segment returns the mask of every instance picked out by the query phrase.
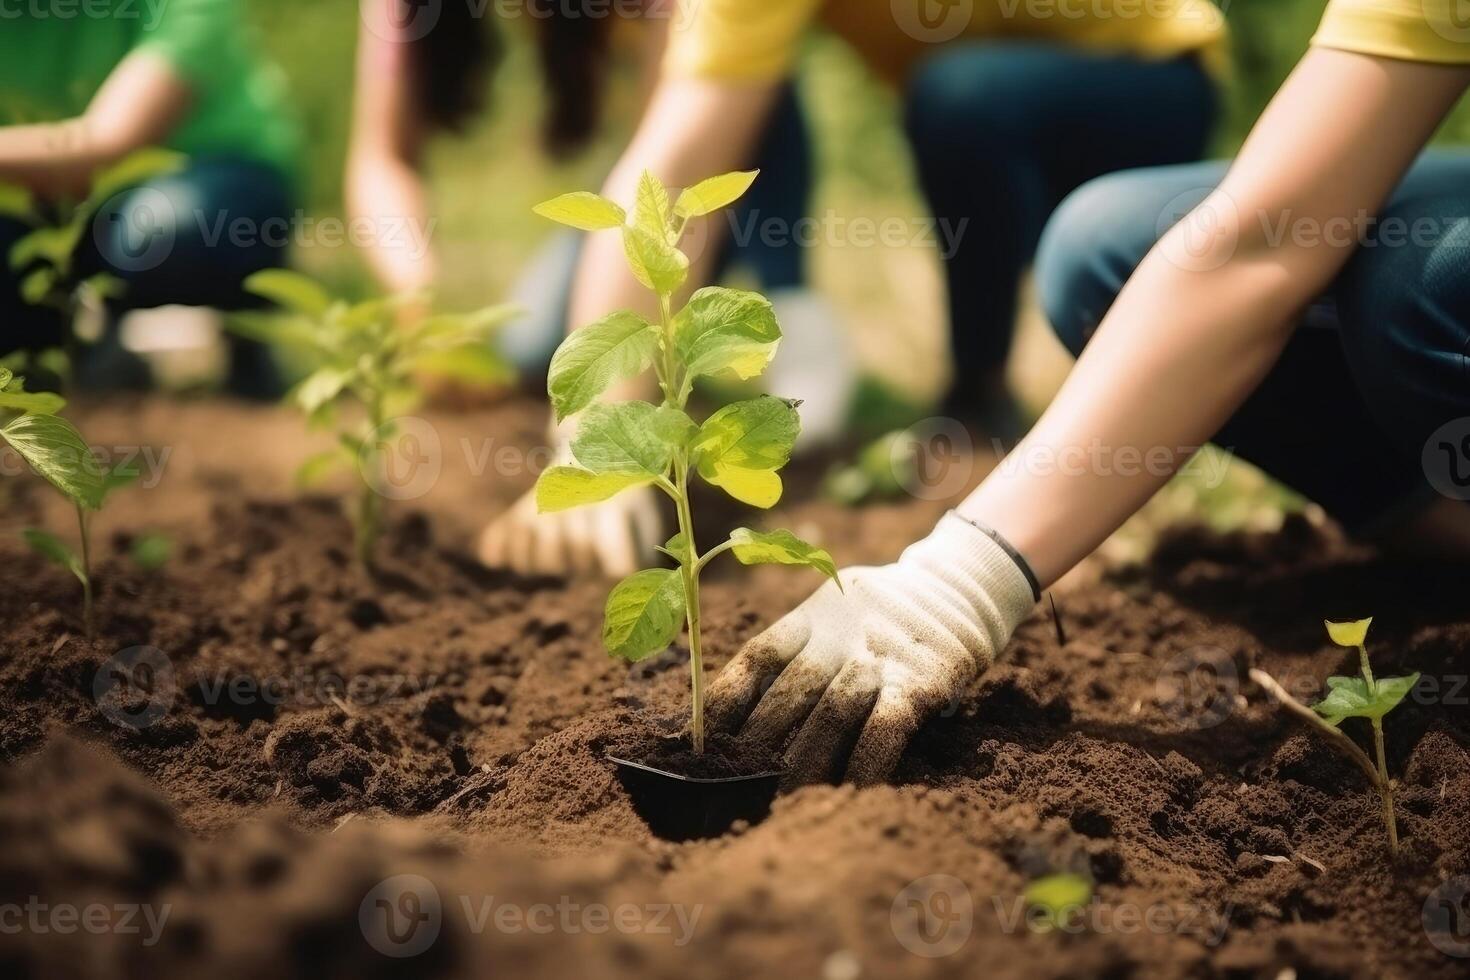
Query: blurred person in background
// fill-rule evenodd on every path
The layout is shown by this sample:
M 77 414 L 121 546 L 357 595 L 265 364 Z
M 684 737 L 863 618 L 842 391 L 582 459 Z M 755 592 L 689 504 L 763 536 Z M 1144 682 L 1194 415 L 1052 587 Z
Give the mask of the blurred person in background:
M 959 4 L 937 10 L 928 0 L 690 0 L 670 37 L 660 76 L 636 132 L 604 188 L 605 196 L 628 203 L 644 167 L 673 187 L 749 165 L 755 144 L 785 89 L 803 39 L 822 22 L 849 43 L 874 72 L 902 92 L 907 134 L 931 216 L 963 232 L 946 261 L 954 384 L 941 410 L 1001 439 L 1016 438 L 1023 424 L 1003 378 L 1022 280 L 1049 214 L 1068 193 L 1093 177 L 1124 168 L 1197 160 L 1203 153 L 1217 111 L 1216 69 L 1223 64 L 1224 18 L 1208 0 L 1103 0 L 1066 11 L 1054 4 Z M 479 543 L 482 562 L 524 571 L 559 572 L 589 564 L 613 575 L 627 574 L 647 561 L 663 537 L 651 493 L 632 492 L 595 507 L 539 516 L 529 494 L 487 528 Z M 648 303 L 627 271 L 615 235 L 589 241 L 579 270 L 570 323 L 586 324 L 613 310 Z M 805 399 L 803 429 L 826 407 L 826 392 L 806 389 L 800 376 L 771 390 Z M 773 366 L 810 371 L 823 353 L 788 341 Z M 708 283 L 712 272 L 707 255 L 694 260 L 687 289 Z M 768 168 L 756 183 L 783 178 Z
M 501 57 L 502 7 L 456 2 L 404 11 L 403 0 L 367 0 L 359 33 L 354 114 L 346 177 L 347 208 L 354 219 L 405 218 L 417 230 L 433 226 L 424 155 L 431 138 L 441 135 L 460 135 L 486 108 L 492 79 Z M 614 70 L 627 62 L 635 73 L 640 106 L 652 92 L 676 11 L 673 0 L 650 0 L 612 5 L 600 0 L 527 0 L 516 19 L 531 31 L 543 86 L 542 146 L 551 160 L 565 160 L 585 151 L 604 129 Z M 541 374 L 566 331 L 572 281 L 582 248 L 582 235 L 565 231 L 530 259 L 511 298 L 529 312 L 502 329 L 496 341 L 524 373 Z M 755 154 L 770 175 L 751 194 L 744 207 L 793 222 L 806 214 L 811 182 L 811 153 L 807 129 L 792 85 L 782 89 Z M 804 252 L 794 244 L 768 245 L 757 239 L 720 249 L 719 273 L 736 263 L 745 267 L 774 300 L 803 312 L 815 328 L 833 336 L 831 315 L 805 288 Z M 378 282 L 391 294 L 431 289 L 438 276 L 436 255 L 416 241 L 388 241 L 386 236 L 372 245 L 365 256 Z
M 844 593 L 830 583 L 749 643 L 711 685 L 708 711 L 716 725 L 773 748 L 787 747 L 788 784 L 843 778 L 866 784 L 887 778 L 917 727 L 988 668 L 1047 588 L 1093 550 L 1154 494 L 1202 443 L 1217 437 L 1310 494 L 1354 529 L 1384 535 L 1399 548 L 1464 563 L 1470 556 L 1470 157 L 1423 154 L 1425 145 L 1470 85 L 1470 39 L 1450 0 L 1331 0 L 1310 48 L 1258 121 L 1231 165 L 1106 176 L 1063 203 L 1043 244 L 1037 272 L 1048 313 L 1080 358 L 1057 397 L 1003 466 L 891 565 L 843 571 Z M 1074 468 L 1049 464 L 1068 458 L 1090 461 Z
M 240 285 L 248 274 L 283 263 L 293 205 L 299 137 L 283 78 L 257 51 L 237 0 L 174 0 L 158 5 L 101 1 L 68 11 L 42 4 L 19 5 L 5 16 L 0 32 L 0 182 L 27 188 L 46 208 L 49 203 L 82 200 L 95 173 L 145 147 L 166 147 L 188 155 L 182 169 L 126 190 L 104 202 L 80 240 L 75 264 L 82 277 L 104 272 L 122 284 L 107 314 L 174 304 L 227 309 L 250 304 Z M 23 273 L 0 260 L 0 349 L 61 346 L 69 329 L 58 311 L 24 302 L 19 289 Z M 112 328 L 74 365 L 79 383 L 91 387 L 147 385 L 147 364 L 122 347 Z M 236 393 L 267 398 L 279 393 L 267 350 L 232 338 L 228 385 Z M 14 216 L 0 216 L 0 256 L 32 228 Z

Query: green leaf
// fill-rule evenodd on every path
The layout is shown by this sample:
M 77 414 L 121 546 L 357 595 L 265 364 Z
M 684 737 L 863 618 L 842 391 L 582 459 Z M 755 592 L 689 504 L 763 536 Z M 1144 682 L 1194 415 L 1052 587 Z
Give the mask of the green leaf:
M 33 551 L 73 574 L 80 581 L 86 582 L 86 572 L 79 557 L 59 538 L 43 530 L 29 528 L 22 531 L 22 537 Z
M 682 192 L 675 206 L 675 214 L 681 218 L 698 217 L 729 206 L 744 195 L 760 173 L 756 171 L 734 172 L 707 179 Z
M 678 635 L 684 621 L 685 605 L 680 576 L 674 570 L 652 569 L 637 572 L 614 587 L 606 602 L 602 641 L 610 654 L 632 662 L 636 662 L 663 651 Z
M 757 293 L 720 287 L 710 287 L 698 290 L 674 319 L 674 343 L 680 358 L 692 376 L 712 375 L 727 371 L 743 381 L 762 374 L 774 355 L 781 335 L 771 303 Z
M 706 469 L 718 466 L 760 470 L 777 470 L 788 463 L 799 429 L 799 419 L 793 403 L 773 396 L 760 397 L 732 403 L 718 410 L 705 421 L 693 443 L 693 450 L 702 476 Z
M 655 548 L 683 565 L 690 564 L 691 557 L 686 536 L 681 532 L 674 535 L 662 546 Z
M 536 214 L 562 224 L 586 231 L 596 231 L 622 226 L 626 220 L 626 213 L 619 205 L 596 194 L 580 191 L 562 195 L 537 205 L 532 210 Z
M 650 367 L 658 342 L 658 332 L 651 323 L 634 313 L 625 311 L 615 313 L 571 333 L 553 355 L 548 371 L 548 391 L 559 421 L 583 409 L 614 382 L 642 373 Z
M 247 291 L 262 297 L 291 312 L 313 318 L 325 317 L 334 303 L 325 288 L 307 276 L 285 269 L 268 269 L 252 274 L 244 280 L 244 286 Z
M 58 278 L 56 270 L 50 266 L 44 266 L 34 270 L 25 276 L 20 285 L 19 292 L 22 299 L 26 304 L 34 306 L 42 304 L 50 295 L 57 284 Z
M 414 344 L 431 350 L 456 348 L 472 343 L 487 343 L 496 329 L 523 312 L 522 308 L 512 303 L 485 308 L 466 314 L 437 314 L 424 320 L 414 333 Z
M 484 343 L 470 343 L 452 349 L 428 351 L 417 356 L 413 361 L 413 367 L 416 371 L 475 385 L 490 386 L 506 384 L 514 379 L 515 373 L 511 365 L 492 348 Z
M 12 247 L 8 257 L 11 268 L 18 270 L 26 268 L 36 261 L 42 261 L 63 269 L 68 265 L 81 234 L 81 225 L 60 226 L 38 228 L 16 241 Z
M 343 446 L 314 454 L 299 465 L 294 474 L 294 481 L 298 487 L 309 488 L 317 485 L 334 472 L 345 467 L 353 461 L 355 453 Z
M 783 483 L 779 474 L 773 470 L 758 470 L 715 463 L 707 469 L 700 469 L 701 476 L 710 484 L 722 489 L 733 498 L 747 505 L 767 510 L 778 502 L 783 492 Z
M 667 238 L 653 235 L 641 228 L 628 226 L 623 229 L 624 248 L 630 269 L 637 280 L 646 287 L 664 295 L 675 293 L 686 281 L 690 260 L 684 253 L 668 242 Z
M 54 415 L 64 407 L 66 402 L 62 396 L 49 392 L 30 393 L 21 391 L 2 391 L 0 395 L 0 408 L 43 415 Z
M 293 397 L 299 407 L 309 415 L 316 413 L 319 409 L 335 400 L 347 386 L 353 382 L 357 375 L 357 371 L 329 365 L 319 368 L 298 384 L 293 393 Z
M 651 482 L 653 478 L 647 474 L 631 473 L 611 473 L 597 474 L 587 470 L 568 466 L 556 466 L 543 471 L 536 484 L 537 505 L 539 513 L 550 513 L 607 500 L 623 490 Z
M 669 196 L 666 188 L 649 170 L 643 170 L 636 193 L 634 215 L 634 226 L 651 235 L 667 241 L 670 235 L 670 225 L 672 215 Z
M 146 571 L 156 571 L 164 566 L 172 556 L 173 542 L 169 536 L 160 532 L 145 532 L 134 538 L 129 551 L 131 559 L 141 568 Z
M 0 436 L 39 474 L 74 502 L 94 510 L 101 507 L 105 493 L 104 473 L 81 435 L 72 424 L 59 416 L 42 414 L 25 414 L 13 420 L 0 429 Z
M 1378 678 L 1371 692 L 1365 679 L 1358 676 L 1350 677 L 1336 676 L 1327 678 L 1329 694 L 1312 708 L 1332 725 L 1339 725 L 1345 718 L 1356 717 L 1380 720 L 1397 706 L 1413 690 L 1421 675 L 1417 672 L 1404 677 Z
M 81 209 L 85 213 L 91 213 L 119 192 L 157 178 L 179 172 L 188 162 L 187 155 L 159 147 L 152 147 L 134 152 L 121 160 L 101 170 L 94 175 L 88 199 Z
M 735 557 L 743 564 L 748 565 L 765 563 L 804 566 L 815 569 L 840 584 L 835 563 L 828 552 L 800 539 L 788 530 L 758 531 L 747 528 L 736 528 L 730 535 Z
M 113 492 L 131 485 L 140 479 L 141 471 L 137 466 L 130 463 L 116 466 L 107 471 L 103 478 L 103 500 Z
M 657 407 L 645 402 L 634 401 L 614 404 L 595 404 L 588 407 L 579 421 L 577 435 L 572 439 L 571 450 L 578 463 L 593 473 L 626 473 L 659 476 L 666 472 L 676 452 L 684 446 L 696 430 L 693 421 L 680 410 L 669 407 Z
M 0 216 L 27 224 L 31 223 L 35 218 L 33 197 L 28 189 L 12 184 L 0 183 Z
M 0 366 L 0 392 L 3 392 L 10 384 L 14 377 L 13 371 L 6 367 Z

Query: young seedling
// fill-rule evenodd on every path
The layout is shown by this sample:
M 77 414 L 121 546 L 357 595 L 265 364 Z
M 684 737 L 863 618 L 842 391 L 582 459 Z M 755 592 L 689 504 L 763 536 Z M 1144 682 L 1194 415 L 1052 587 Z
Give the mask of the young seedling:
M 423 304 L 423 296 L 389 297 L 351 304 L 331 296 L 324 287 L 308 277 L 286 270 L 265 270 L 245 280 L 247 290 L 276 304 L 281 313 L 240 313 L 229 318 L 230 329 L 248 338 L 299 349 L 317 366 L 288 396 L 316 427 L 335 427 L 338 436 L 335 447 L 306 459 L 296 474 L 299 485 L 312 485 L 339 468 L 354 466 L 361 482 L 353 515 L 356 557 L 370 567 L 382 526 L 382 501 L 388 448 L 398 433 L 395 417 L 412 409 L 419 399 L 418 378 L 432 376 L 481 385 L 504 383 L 513 372 L 488 342 L 492 331 L 516 312 L 513 307 L 494 307 L 463 315 L 438 314 L 404 324 L 404 309 Z M 355 410 L 344 422 L 339 409 L 349 402 Z
M 770 303 L 757 293 L 717 287 L 701 289 L 676 313 L 672 302 L 687 278 L 689 259 L 677 246 L 689 222 L 728 206 L 743 195 L 757 175 L 751 171 L 714 177 L 686 190 L 672 204 L 666 188 L 648 172 L 641 178 L 631 221 L 622 207 L 598 195 L 578 191 L 538 205 L 537 214 L 584 231 L 619 230 L 631 274 L 656 297 L 657 322 L 630 311 L 616 312 L 571 333 L 552 358 L 547 387 L 558 421 L 580 415 L 570 450 L 576 465 L 552 466 L 541 475 L 535 491 L 539 510 L 547 513 L 600 502 L 630 488 L 654 485 L 673 501 L 679 531 L 661 548 L 679 567 L 639 571 L 614 587 L 606 603 L 602 641 L 610 654 L 634 663 L 667 649 L 686 624 L 689 635 L 692 703 L 691 736 L 695 753 L 704 752 L 704 685 L 699 584 L 701 572 L 717 555 L 730 550 L 742 564 L 769 563 L 808 566 L 837 579 L 831 555 L 784 530 L 736 529 L 728 539 L 702 552 L 697 545 L 689 495 L 692 473 L 743 503 L 766 509 L 776 504 L 784 488 L 778 472 L 788 461 L 800 426 L 794 402 L 768 396 L 729 403 L 698 424 L 686 410 L 695 382 L 702 377 L 732 376 L 744 382 L 760 375 L 774 356 L 781 334 Z M 593 404 L 616 381 L 644 374 L 652 366 L 663 399 L 657 405 L 639 401 Z
M 1092 899 L 1093 890 L 1091 881 L 1082 875 L 1071 873 L 1057 873 L 1032 880 L 1025 888 L 1023 896 L 1030 912 L 1029 921 L 1033 930 L 1039 932 L 1048 932 L 1058 928 L 1065 928 L 1076 918 Z
M 1397 851 L 1398 837 L 1392 781 L 1387 771 L 1382 719 L 1403 701 L 1420 679 L 1418 672 L 1406 676 L 1375 679 L 1365 644 L 1367 632 L 1372 621 L 1371 617 L 1361 621 L 1324 623 L 1330 638 L 1336 645 L 1357 650 L 1359 655 L 1359 677 L 1333 676 L 1326 680 L 1328 692 L 1324 699 L 1309 708 L 1291 696 L 1269 675 L 1259 670 L 1251 670 L 1251 677 L 1286 707 L 1308 722 L 1361 768 L 1379 794 L 1384 821 L 1391 849 Z M 1373 730 L 1376 763 L 1338 726 L 1347 718 L 1366 718 Z
M 44 206 L 25 190 L 8 185 L 0 188 L 0 214 L 36 226 L 34 230 L 14 243 L 7 259 L 12 270 L 20 276 L 20 294 L 26 303 L 53 308 L 63 315 L 69 331 L 75 327 L 80 311 L 120 294 L 122 284 L 104 272 L 85 277 L 77 267 L 77 256 L 95 217 L 116 194 L 147 181 L 182 170 L 187 158 L 181 154 L 161 148 L 143 149 L 96 173 L 87 197 L 79 202 L 48 203 Z M 147 235 L 157 233 L 155 228 L 128 229 L 130 234 Z
M 98 463 L 75 426 L 56 414 L 66 403 L 60 396 L 48 393 L 31 393 L 24 390 L 24 381 L 5 368 L 0 369 L 0 438 L 38 473 L 72 502 L 76 511 L 81 552 L 77 553 L 51 532 L 27 528 L 22 535 L 32 549 L 75 575 L 83 589 L 85 631 L 91 636 L 93 624 L 93 597 L 89 535 L 90 515 L 102 508 L 109 493 L 137 478 L 136 470 L 106 470 Z

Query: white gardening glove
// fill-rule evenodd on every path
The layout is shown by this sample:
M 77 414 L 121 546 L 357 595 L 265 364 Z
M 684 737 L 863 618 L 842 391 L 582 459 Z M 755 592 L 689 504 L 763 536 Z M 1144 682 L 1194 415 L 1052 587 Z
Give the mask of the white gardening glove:
M 845 593 L 830 581 L 798 607 L 748 643 L 715 680 L 709 692 L 708 711 L 712 724 L 777 751 L 786 746 L 784 787 L 845 778 L 862 786 L 886 780 L 919 724 L 963 693 L 967 684 L 986 670 L 1040 597 L 1029 570 L 999 539 L 951 513 L 924 539 L 909 547 L 895 563 L 879 567 L 853 567 L 840 572 Z
M 494 568 L 505 568 L 524 575 L 601 574 L 619 579 L 656 563 L 656 547 L 665 541 L 664 522 L 658 507 L 657 493 L 651 486 L 626 490 L 610 500 L 572 510 L 543 514 L 538 512 L 534 487 L 484 528 L 479 539 L 478 556 L 483 565 Z M 569 447 L 574 424 L 566 423 L 551 430 L 556 465 L 574 462 Z

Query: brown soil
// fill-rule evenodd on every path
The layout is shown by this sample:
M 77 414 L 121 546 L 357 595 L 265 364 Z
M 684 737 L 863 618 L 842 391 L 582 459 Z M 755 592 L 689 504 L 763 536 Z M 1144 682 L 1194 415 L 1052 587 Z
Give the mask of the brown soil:
M 1390 563 L 1297 520 L 1273 536 L 1173 535 L 1148 568 L 1080 576 L 1058 594 L 1069 640 L 1060 646 L 1049 612 L 1037 612 L 987 677 L 918 735 L 888 788 L 811 787 L 777 800 L 770 818 L 716 840 L 674 846 L 649 835 L 604 757 L 608 750 L 676 736 L 687 699 L 687 654 L 681 648 L 630 669 L 605 657 L 598 640 L 604 584 L 533 580 L 480 570 L 465 558 L 473 527 L 531 483 L 530 473 L 473 476 L 459 440 L 527 447 L 538 435 L 537 412 L 521 404 L 434 422 L 445 445 L 445 472 L 430 495 L 397 507 L 375 579 L 351 565 L 349 529 L 333 497 L 291 498 L 289 469 L 307 450 L 288 414 L 151 400 L 77 413 L 93 442 L 173 449 L 159 486 L 127 491 L 100 520 L 98 635 L 79 634 L 75 583 L 17 545 L 14 528 L 37 521 L 63 531 L 67 513 L 31 478 L 2 480 L 0 704 L 0 974 L 19 977 L 740 976 L 1099 976 L 1438 977 L 1464 976 L 1468 960 L 1449 957 L 1428 940 L 1422 911 L 1436 887 L 1470 871 L 1470 725 L 1464 571 Z M 1376 614 L 1371 645 L 1380 675 L 1420 670 L 1440 684 L 1438 695 L 1411 698 L 1389 721 L 1388 759 L 1400 785 L 1401 853 L 1389 855 L 1377 808 L 1359 773 L 1269 704 L 1245 673 L 1261 666 L 1297 690 L 1351 664 L 1325 641 L 1320 620 Z M 840 511 L 803 493 L 821 467 L 813 463 L 769 522 L 824 541 L 843 564 L 886 560 L 935 521 L 947 500 Z M 705 602 L 713 667 L 817 584 L 791 569 L 716 572 Z M 1079 871 L 1095 880 L 1095 900 L 1076 931 L 1041 933 L 1017 918 L 1026 882 L 1054 871 Z M 7 928 L 6 908 L 101 907 L 114 927 L 129 904 L 169 912 L 156 943 L 126 929 Z M 160 527 L 176 537 L 176 556 L 161 573 L 144 573 L 126 559 L 127 534 Z M 404 959 L 374 951 L 397 916 L 440 925 L 437 939 Z M 163 654 L 117 679 L 120 652 L 143 645 Z M 642 916 L 614 926 L 585 912 Z

